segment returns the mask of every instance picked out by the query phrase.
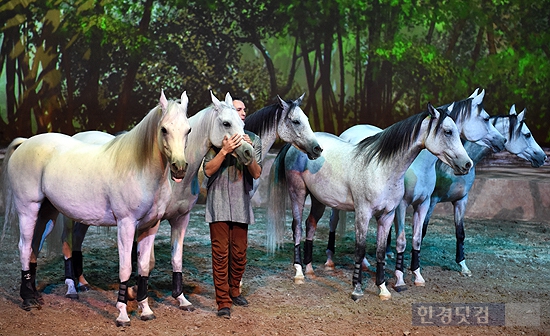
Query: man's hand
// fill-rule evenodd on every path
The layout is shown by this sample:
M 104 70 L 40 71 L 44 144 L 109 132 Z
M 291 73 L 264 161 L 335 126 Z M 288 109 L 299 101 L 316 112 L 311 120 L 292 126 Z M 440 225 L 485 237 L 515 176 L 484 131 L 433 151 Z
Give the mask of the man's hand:
M 245 133 L 243 136 L 243 140 L 250 144 L 250 145 L 254 145 L 253 144 L 248 134 Z
M 225 156 L 226 155 L 232 153 L 235 149 L 239 147 L 243 138 L 244 137 L 236 133 L 230 139 L 226 136 L 224 136 L 224 138 L 222 142 L 222 148 L 221 150 Z

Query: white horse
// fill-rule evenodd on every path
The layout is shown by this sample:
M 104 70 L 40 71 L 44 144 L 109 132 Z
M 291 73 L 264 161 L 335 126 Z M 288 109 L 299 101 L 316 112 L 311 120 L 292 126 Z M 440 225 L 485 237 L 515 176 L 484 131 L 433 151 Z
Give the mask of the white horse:
M 180 103 L 170 101 L 161 93 L 159 105 L 151 110 L 132 130 L 102 145 L 89 144 L 59 133 L 40 134 L 23 141 L 15 140 L 10 145 L 3 164 L 4 188 L 6 211 L 5 225 L 13 221 L 16 214 L 19 218 L 20 238 L 19 245 L 22 273 L 20 294 L 23 300 L 22 307 L 26 310 L 40 307 L 39 295 L 35 287 L 35 272 L 31 268 L 33 234 L 37 222 L 55 221 L 59 211 L 68 217 L 89 225 L 100 226 L 117 226 L 120 282 L 116 306 L 119 312 L 116 322 L 117 326 L 126 326 L 131 323 L 127 313 L 127 283 L 131 274 L 131 249 L 136 231 L 140 232 L 138 243 L 140 276 L 147 277 L 149 273 L 149 260 L 159 221 L 165 213 L 171 195 L 173 182 L 180 182 L 185 178 L 188 165 L 185 155 L 186 141 L 191 128 L 187 116 L 188 99 L 184 91 Z M 147 288 L 138 288 L 145 295 L 139 303 L 142 320 L 153 319 L 154 315 L 147 302 Z
M 419 245 L 427 231 L 429 220 L 437 203 L 444 202 L 449 202 L 453 203 L 456 241 L 456 256 L 455 261 L 461 266 L 460 275 L 471 277 L 472 273 L 465 263 L 464 244 L 465 237 L 464 226 L 464 217 L 470 191 L 475 179 L 475 165 L 490 153 L 488 149 L 473 142 L 466 142 L 464 146 L 473 161 L 474 166 L 469 173 L 463 176 L 456 176 L 452 174 L 438 162 L 435 167 L 437 182 L 433 191 L 428 195 L 429 201 L 429 206 L 423 222 L 422 237 L 413 236 L 413 246 Z M 525 110 L 518 114 L 513 104 L 507 116 L 497 116 L 491 117 L 493 126 L 507 139 L 505 149 L 509 152 L 531 163 L 531 166 L 536 168 L 542 166 L 546 159 L 546 154 L 535 140 L 524 120 L 525 116 Z M 398 232 L 398 243 L 405 245 L 405 235 Z M 398 231 L 403 231 L 403 227 L 398 225 Z
M 168 220 L 171 226 L 173 279 L 173 296 L 179 303 L 180 309 L 190 311 L 194 310 L 193 306 L 183 295 L 182 268 L 183 241 L 189 220 L 190 212 L 197 201 L 200 192 L 198 174 L 203 159 L 209 148 L 213 146 L 221 148 L 224 136 L 231 137 L 234 133 L 244 134 L 244 125 L 233 105 L 231 96 L 228 92 L 222 103 L 211 92 L 212 104 L 189 118 L 191 130 L 185 151 L 188 164 L 187 173 L 182 182 L 173 186 L 169 204 L 162 219 Z M 64 241 L 64 253 L 67 259 L 79 253 L 88 226 L 80 223 L 75 223 L 72 242 Z M 107 133 L 95 131 L 76 133 L 73 137 L 85 142 L 99 144 L 112 140 L 114 136 Z M 242 163 L 249 164 L 252 159 L 253 147 L 243 140 L 238 148 L 233 153 Z M 66 297 L 79 298 L 76 288 L 68 283 Z M 140 283 L 147 280 L 138 276 L 137 297 L 138 301 L 143 295 L 140 291 Z M 74 271 L 68 271 L 66 277 L 72 279 L 72 273 L 78 269 L 82 271 L 82 265 L 74 267 Z M 153 248 L 151 255 L 149 269 L 153 269 L 155 261 Z M 70 232 L 64 232 L 63 237 L 71 237 Z M 66 225 L 66 231 L 72 229 Z M 133 296 L 133 288 L 129 288 Z M 73 244 L 72 250 L 68 247 Z M 77 273 L 75 277 L 81 275 Z
M 301 219 L 306 196 L 311 195 L 311 212 L 306 222 L 306 245 L 304 263 L 311 263 L 312 256 L 307 244 L 311 244 L 317 221 L 322 215 L 326 206 L 348 211 L 355 210 L 355 226 L 356 240 L 352 298 L 356 300 L 363 297 L 361 263 L 365 255 L 366 236 L 369 220 L 374 216 L 377 220 L 377 276 L 376 283 L 380 290 L 380 299 L 388 299 L 392 296 L 385 286 L 384 271 L 386 238 L 394 216 L 394 212 L 404 193 L 403 181 L 405 172 L 412 162 L 422 149 L 426 148 L 452 167 L 458 175 L 468 173 L 472 163 L 461 144 L 456 124 L 445 113 L 441 113 L 428 104 L 428 111 L 410 117 L 391 126 L 374 136 L 366 139 L 357 145 L 350 144 L 335 136 L 327 133 L 316 133 L 317 138 L 323 149 L 322 157 L 314 161 L 310 160 L 302 153 L 288 146 L 277 157 L 271 169 L 271 205 L 268 210 L 268 235 L 283 232 L 275 226 L 284 227 L 285 212 L 284 210 L 286 189 L 291 198 L 293 218 L 295 282 L 300 283 L 304 281 L 300 248 L 302 234 Z M 268 246 L 273 251 L 276 246 Z
M 404 227 L 405 211 L 410 204 L 414 207 L 413 222 L 413 235 L 420 237 L 422 224 L 429 204 L 429 199 L 436 182 L 435 166 L 438 158 L 426 150 L 422 150 L 405 173 L 404 185 L 405 190 L 403 198 L 396 209 L 395 218 L 396 228 Z M 449 108 L 449 115 L 456 123 L 462 139 L 474 141 L 487 148 L 494 151 L 500 151 L 503 147 L 506 140 L 490 122 L 489 114 L 483 109 L 482 103 L 485 92 L 478 93 L 479 89 L 475 89 L 471 96 L 463 100 L 443 106 Z M 356 125 L 343 132 L 340 137 L 351 143 L 357 143 L 366 137 L 382 131 L 378 128 L 370 125 Z M 332 259 L 335 248 L 335 231 L 341 215 L 345 221 L 345 215 L 338 211 L 333 211 L 331 217 L 329 239 L 325 269 L 334 269 L 334 263 Z M 404 289 L 403 276 L 403 253 L 406 245 L 402 245 L 404 231 L 397 229 L 398 239 L 397 247 L 396 274 L 397 281 L 395 287 L 397 291 Z M 412 270 L 416 278 L 414 283 L 418 286 L 423 286 L 425 282 L 420 273 L 419 267 L 415 267 L 419 262 L 420 244 L 413 244 L 413 265 Z M 386 254 L 390 256 L 389 241 L 392 239 L 388 238 Z M 362 267 L 368 267 L 370 263 L 364 258 Z

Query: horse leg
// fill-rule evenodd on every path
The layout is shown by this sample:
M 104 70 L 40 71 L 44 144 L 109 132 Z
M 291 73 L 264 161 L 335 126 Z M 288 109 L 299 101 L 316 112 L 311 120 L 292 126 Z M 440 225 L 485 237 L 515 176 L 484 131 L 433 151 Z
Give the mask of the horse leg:
M 75 273 L 73 268 L 72 251 L 73 229 L 74 222 L 70 221 L 64 224 L 63 228 L 62 241 L 62 249 L 64 257 L 64 266 L 65 284 L 67 287 L 67 291 L 65 295 L 66 298 L 75 299 L 79 299 L 75 284 Z
M 380 290 L 379 297 L 382 300 L 387 300 L 391 299 L 391 294 L 388 290 L 385 284 L 385 269 L 386 247 L 387 239 L 389 234 L 391 230 L 392 223 L 394 218 L 394 213 L 393 211 L 380 217 L 377 221 L 377 239 L 376 256 L 377 260 L 376 283 Z
M 20 296 L 23 300 L 21 308 L 29 312 L 32 308 L 41 309 L 41 305 L 37 299 L 36 282 L 36 269 L 33 264 L 33 268 L 31 271 L 31 262 L 36 265 L 36 254 L 33 253 L 33 249 L 32 247 L 34 232 L 40 207 L 40 203 L 32 203 L 25 207 L 18 208 L 20 236 L 18 247 L 19 247 L 21 267 L 21 275 Z
M 304 251 L 304 262 L 306 266 L 306 275 L 314 278 L 315 276 L 312 264 L 313 254 L 313 239 L 316 231 L 317 225 L 319 220 L 322 216 L 326 207 L 325 205 L 319 202 L 316 198 L 311 195 L 311 208 L 310 213 L 306 221 L 306 237 Z
M 454 216 L 455 224 L 456 246 L 456 258 L 455 260 L 461 267 L 460 275 L 471 277 L 472 273 L 468 268 L 465 261 L 464 246 L 465 235 L 463 218 L 464 219 L 465 210 L 467 203 L 468 198 L 467 196 L 462 199 L 454 202 Z
M 151 264 L 151 254 L 154 242 L 154 240 L 159 228 L 160 220 L 155 225 L 146 230 L 138 232 L 137 242 L 138 264 L 138 286 L 137 295 L 138 307 L 141 312 L 140 319 L 144 321 L 155 319 L 155 316 L 148 303 L 148 281 Z
M 430 207 L 430 200 L 426 199 L 423 203 L 419 204 L 415 209 L 413 216 L 413 239 L 411 261 L 411 270 L 415 275 L 414 285 L 424 287 L 425 285 L 425 281 L 420 272 L 420 252 L 422 240 L 422 231 L 424 222 Z
M 75 278 L 78 281 L 77 290 L 82 292 L 89 291 L 91 288 L 89 284 L 85 278 L 83 272 L 83 263 L 82 244 L 89 227 L 88 225 L 83 224 L 79 222 L 75 222 L 73 225 L 72 250 L 72 257 L 73 267 Z
M 305 279 L 302 269 L 302 262 L 300 246 L 302 235 L 302 227 L 301 223 L 305 201 L 307 194 L 307 189 L 304 182 L 300 177 L 290 173 L 287 173 L 287 183 L 289 196 L 291 200 L 293 218 L 292 225 L 294 244 L 294 265 L 296 272 L 294 278 L 294 282 L 297 284 L 303 284 Z
M 117 223 L 118 227 L 117 233 L 117 237 L 119 257 L 119 288 L 116 307 L 119 311 L 119 314 L 116 320 L 116 326 L 121 327 L 130 326 L 130 319 L 127 312 L 128 290 L 128 284 L 132 271 L 132 262 L 131 258 L 132 250 L 136 228 L 135 227 L 135 223 L 129 219 L 125 219 L 122 221 Z
M 190 216 L 190 212 L 186 213 L 186 214 L 175 219 L 171 219 L 169 222 L 171 226 L 172 265 L 173 269 L 172 280 L 172 297 L 179 302 L 179 308 L 186 311 L 194 311 L 194 308 L 191 302 L 186 299 L 183 293 L 182 266 L 183 250 L 183 243 Z
M 396 260 L 395 272 L 396 282 L 393 288 L 398 292 L 408 289 L 404 281 L 404 267 L 403 262 L 404 256 L 404 252 L 406 248 L 405 221 L 405 219 L 407 204 L 402 200 L 395 211 L 394 225 L 396 229 L 396 234 L 397 238 L 396 243 L 396 251 L 397 253 Z M 391 226 L 388 235 L 388 245 L 391 241 Z M 387 255 L 387 247 L 386 249 L 386 257 Z
M 340 214 L 338 209 L 332 208 L 329 223 L 329 237 L 326 251 L 327 259 L 324 265 L 325 266 L 325 270 L 330 271 L 334 270 L 334 263 L 332 259 L 335 252 L 335 241 L 336 229 L 338 225 Z
M 355 234 L 356 238 L 355 247 L 355 261 L 352 282 L 354 289 L 351 295 L 351 297 L 355 302 L 363 297 L 362 282 L 362 262 L 365 257 L 366 251 L 366 235 L 368 231 L 368 227 L 371 216 L 371 214 L 362 210 L 356 205 L 355 226 Z
M 429 224 L 429 221 L 433 213 L 434 209 L 438 202 L 439 201 L 435 198 L 430 198 L 428 210 L 424 219 L 422 229 L 422 240 L 423 240 L 427 232 L 427 228 Z

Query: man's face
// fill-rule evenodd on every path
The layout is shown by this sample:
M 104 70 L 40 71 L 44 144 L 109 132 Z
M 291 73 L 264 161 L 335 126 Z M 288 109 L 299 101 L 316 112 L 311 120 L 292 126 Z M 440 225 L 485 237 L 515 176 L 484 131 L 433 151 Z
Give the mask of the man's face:
M 246 117 L 246 108 L 243 102 L 239 100 L 235 100 L 234 99 L 233 104 L 242 120 L 244 121 Z

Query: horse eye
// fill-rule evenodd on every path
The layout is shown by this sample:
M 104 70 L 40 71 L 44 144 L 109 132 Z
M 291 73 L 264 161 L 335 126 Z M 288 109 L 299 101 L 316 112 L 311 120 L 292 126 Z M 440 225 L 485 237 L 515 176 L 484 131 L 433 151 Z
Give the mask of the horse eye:
M 225 121 L 224 123 L 223 121 L 223 126 L 226 127 L 230 127 L 231 125 L 229 122 Z
M 446 136 L 451 136 L 453 134 L 452 130 L 445 130 L 444 133 Z
M 484 117 L 484 121 L 489 122 L 490 121 L 490 117 L 486 117 L 485 119 Z
M 532 136 L 531 133 L 526 133 L 525 136 L 526 138 L 530 138 Z
M 167 130 L 165 127 L 162 127 L 161 130 L 163 134 L 167 134 L 168 131 Z
M 292 123 L 296 125 L 300 125 L 301 124 L 300 120 L 292 120 Z

